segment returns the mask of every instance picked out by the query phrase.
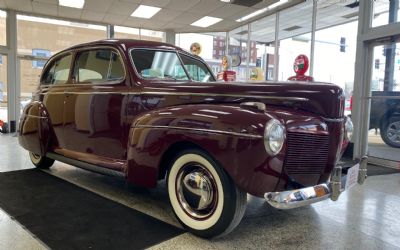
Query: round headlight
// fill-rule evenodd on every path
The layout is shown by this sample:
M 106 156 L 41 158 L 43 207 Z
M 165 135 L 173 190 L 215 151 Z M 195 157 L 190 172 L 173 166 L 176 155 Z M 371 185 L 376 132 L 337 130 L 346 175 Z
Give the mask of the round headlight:
M 283 146 L 283 145 L 285 138 L 285 129 L 283 125 L 277 120 L 275 119 L 271 119 L 266 125 L 265 131 L 264 134 L 264 143 L 266 151 L 271 155 L 275 155 L 279 153 Z
M 345 133 L 346 139 L 350 141 L 352 138 L 354 127 L 353 129 L 353 124 L 350 118 L 351 117 L 346 117 L 345 128 Z

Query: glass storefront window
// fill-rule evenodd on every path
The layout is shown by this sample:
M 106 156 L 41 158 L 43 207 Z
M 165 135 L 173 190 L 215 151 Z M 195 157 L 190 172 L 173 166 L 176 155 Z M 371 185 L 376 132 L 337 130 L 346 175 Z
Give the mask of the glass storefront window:
M 140 39 L 143 40 L 147 40 L 151 41 L 162 42 L 163 40 L 164 32 L 151 30 L 141 29 L 140 32 Z
M 286 80 L 291 76 L 295 75 L 293 68 L 293 64 L 295 59 L 298 55 L 303 54 L 310 58 L 311 40 L 312 11 L 304 11 L 304 9 L 312 9 L 312 1 L 306 1 L 305 3 L 299 4 L 291 8 L 281 11 L 279 15 L 279 71 L 278 80 Z
M 21 15 L 17 15 L 17 36 L 18 40 L 17 42 L 18 54 L 24 54 L 31 55 L 35 49 L 49 50 L 53 54 L 59 51 L 74 45 L 87 42 L 104 39 L 106 38 L 106 26 L 88 24 L 45 18 Z
M 0 54 L 0 120 L 7 122 L 7 116 L 8 118 L 7 109 L 8 104 L 7 99 L 7 57 L 4 55 Z
M 375 27 L 389 24 L 390 23 L 399 22 L 400 18 L 399 16 L 400 14 L 400 9 L 399 0 L 376 0 L 374 1 L 373 2 L 373 11 L 374 13 L 372 22 L 372 26 Z
M 140 30 L 136 28 L 125 27 L 121 26 L 114 26 L 114 37 L 122 39 L 122 38 L 133 39 L 140 39 Z
M 249 69 L 248 65 L 255 64 L 256 60 L 256 56 L 252 56 L 252 52 L 248 61 L 247 54 L 247 44 L 249 32 L 247 26 L 243 26 L 229 32 L 229 40 L 228 55 L 233 56 L 240 57 L 241 64 L 237 67 L 232 67 L 232 70 L 236 72 L 236 80 L 241 81 L 249 79 L 249 75 L 250 75 L 248 71 Z M 252 41 L 251 46 L 251 52 L 256 50 L 256 43 Z
M 313 73 L 315 81 L 330 82 L 339 85 L 345 91 L 346 99 L 349 100 L 352 94 L 354 80 L 357 34 L 354 30 L 357 30 L 358 25 L 358 21 L 340 25 L 316 31 L 315 38 L 314 68 Z
M 250 60 L 250 79 L 255 80 L 273 80 L 274 76 L 274 68 L 275 36 L 275 27 L 276 15 L 271 15 L 251 23 L 251 27 L 250 40 L 252 45 L 253 41 L 256 45 L 256 49 L 250 52 L 256 54 L 254 55 L 252 53 L 252 60 Z M 255 64 L 254 62 L 254 58 L 255 56 Z
M 399 41 L 373 47 L 373 56 L 371 78 L 371 92 L 370 101 L 371 99 L 368 140 L 368 150 L 369 162 L 377 164 L 382 164 L 382 159 L 387 160 L 384 164 L 397 168 L 400 161 L 400 118 L 399 114 L 400 90 L 400 55 L 399 51 L 400 45 Z
M 4 11 L 0 10 L 0 45 L 6 46 L 6 21 L 7 13 Z
M 226 33 L 221 32 L 217 33 L 198 34 L 194 33 L 182 33 L 176 35 L 176 45 L 186 50 L 190 51 L 190 46 L 194 43 L 199 43 L 201 47 L 201 51 L 199 55 L 201 57 L 206 61 L 215 74 L 222 70 L 221 64 L 223 56 L 225 56 L 226 46 Z

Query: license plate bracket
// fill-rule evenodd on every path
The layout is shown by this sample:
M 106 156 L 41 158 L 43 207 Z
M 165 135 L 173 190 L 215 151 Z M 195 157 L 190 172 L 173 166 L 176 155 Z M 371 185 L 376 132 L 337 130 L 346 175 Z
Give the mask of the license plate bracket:
M 348 169 L 346 178 L 345 189 L 346 190 L 350 189 L 355 186 L 358 181 L 359 170 L 360 164 L 358 163 L 352 167 Z

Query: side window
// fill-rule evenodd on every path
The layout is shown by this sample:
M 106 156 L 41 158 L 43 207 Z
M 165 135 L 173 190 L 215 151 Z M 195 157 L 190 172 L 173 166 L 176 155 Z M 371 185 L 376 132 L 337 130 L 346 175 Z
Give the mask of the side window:
M 42 84 L 46 85 L 57 84 L 63 84 L 67 82 L 70 70 L 72 55 L 70 54 L 65 56 L 64 56 L 52 62 L 52 63 L 47 69 L 47 70 L 43 76 L 42 80 Z
M 168 51 L 161 51 L 141 49 L 133 49 L 131 52 L 131 56 L 137 71 L 142 78 L 172 79 L 173 80 L 189 80 L 176 53 Z
M 75 64 L 74 72 L 74 76 L 77 82 L 98 82 L 113 81 L 123 79 L 124 75 L 124 68 L 120 58 L 118 54 L 110 49 L 98 49 L 94 50 L 89 50 L 81 52 L 78 55 Z
M 183 64 L 189 75 L 194 81 L 205 82 L 215 81 L 215 80 L 211 73 L 208 69 L 204 63 L 191 57 L 181 54 L 180 54 Z

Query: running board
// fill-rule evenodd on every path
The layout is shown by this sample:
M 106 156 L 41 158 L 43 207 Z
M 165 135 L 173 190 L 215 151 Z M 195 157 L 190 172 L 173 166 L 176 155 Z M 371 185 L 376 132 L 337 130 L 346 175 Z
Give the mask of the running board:
M 124 177 L 125 179 L 125 174 L 122 172 L 117 171 L 101 167 L 100 167 L 96 165 L 66 157 L 55 153 L 49 152 L 46 155 L 46 157 L 62 162 L 68 164 L 72 165 L 76 167 L 84 169 L 90 171 L 106 175 L 117 177 Z

